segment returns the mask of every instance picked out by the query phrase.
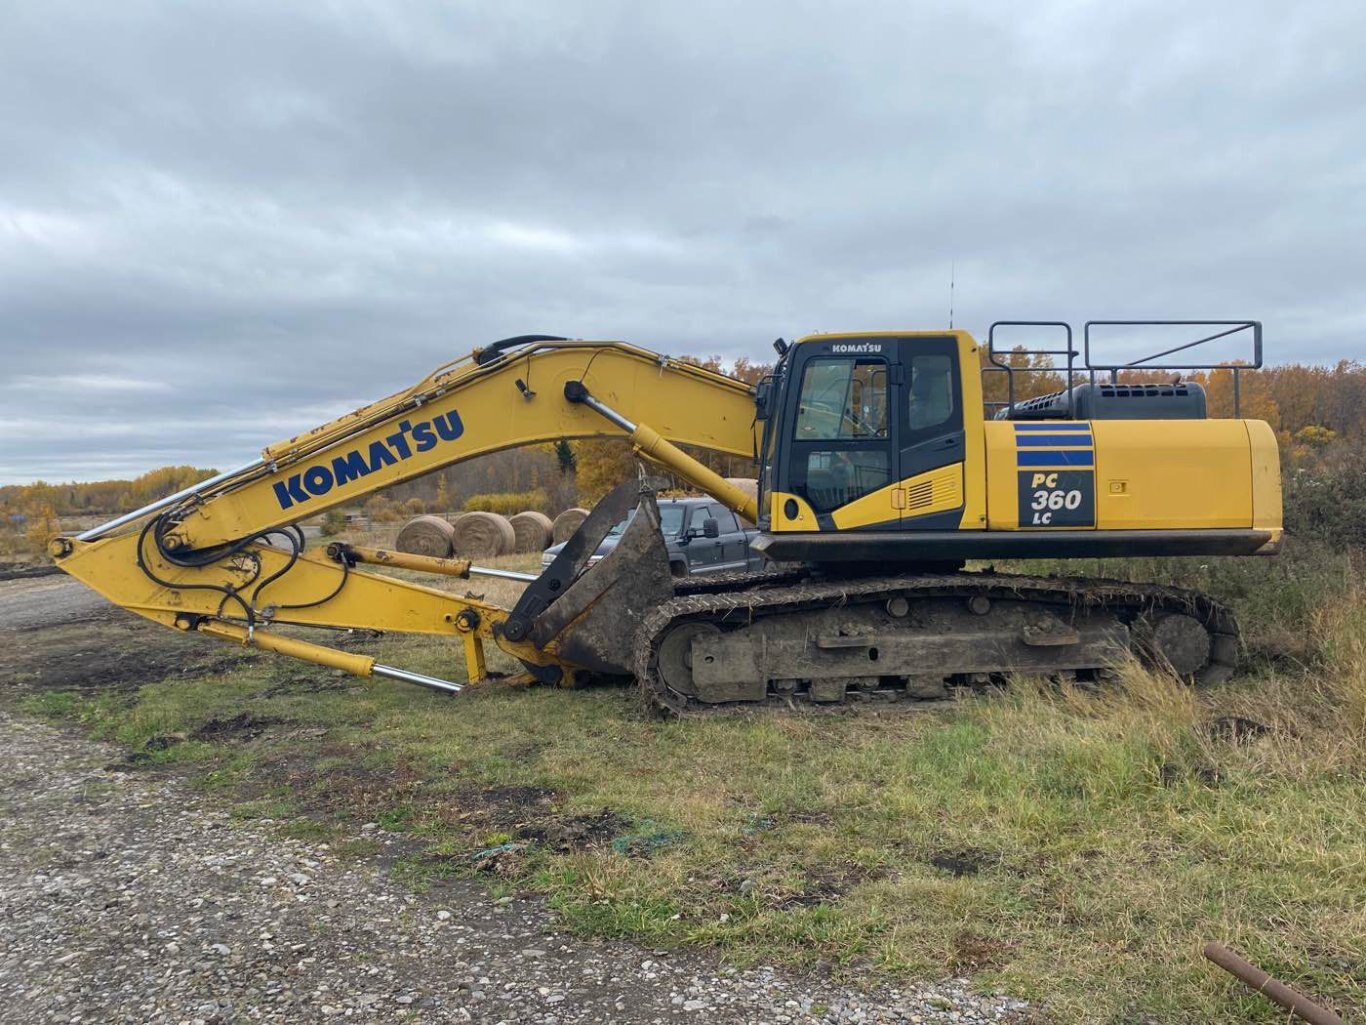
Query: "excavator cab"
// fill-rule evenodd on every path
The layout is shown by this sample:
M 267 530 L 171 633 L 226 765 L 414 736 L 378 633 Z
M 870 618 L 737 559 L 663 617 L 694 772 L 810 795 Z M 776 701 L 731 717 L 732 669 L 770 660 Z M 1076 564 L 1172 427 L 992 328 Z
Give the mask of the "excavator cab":
M 1241 419 L 1236 401 L 1239 373 L 1261 365 L 1260 325 L 1255 322 L 1101 322 L 1088 322 L 1080 352 L 1066 324 L 1022 325 L 1066 329 L 1063 349 L 1002 353 L 995 346 L 995 324 L 985 349 L 964 331 L 814 335 L 782 348 L 775 374 L 757 402 L 763 429 L 758 525 L 763 532 L 753 545 L 769 559 L 835 566 L 949 569 L 973 559 L 1208 554 L 1275 554 L 1281 537 L 1279 462 L 1275 436 L 1264 422 Z M 1103 327 L 1184 329 L 1207 328 L 1209 335 L 1123 364 L 1101 362 L 1093 353 L 1093 334 Z M 1244 333 L 1253 338 L 1254 360 L 1244 364 L 1158 363 L 1161 358 Z M 1211 418 L 1201 384 L 1171 379 L 1165 372 L 1180 369 L 1231 373 L 1235 399 L 1231 416 Z M 1015 401 L 1018 369 L 1005 356 L 1034 356 L 1029 370 L 1050 373 L 1058 391 Z M 983 375 L 1003 372 L 1009 398 L 990 420 L 985 415 Z
M 765 460 L 760 528 L 774 532 L 958 529 L 963 519 L 968 428 L 981 422 L 980 387 L 972 377 L 974 395 L 965 395 L 964 360 L 977 349 L 965 335 L 954 333 L 815 337 L 802 340 L 785 351 L 775 374 L 772 395 L 780 397 L 765 424 Z

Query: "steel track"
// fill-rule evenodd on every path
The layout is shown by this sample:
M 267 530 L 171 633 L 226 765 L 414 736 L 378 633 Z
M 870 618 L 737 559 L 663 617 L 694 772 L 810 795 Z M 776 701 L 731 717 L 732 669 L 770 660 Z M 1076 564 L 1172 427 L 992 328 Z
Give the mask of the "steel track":
M 678 714 L 714 713 L 729 710 L 794 707 L 792 696 L 770 694 L 766 701 L 708 704 L 667 687 L 658 670 L 659 645 L 670 630 L 686 622 L 709 622 L 722 627 L 747 625 L 762 617 L 905 597 L 910 600 L 947 597 L 967 600 L 979 594 L 991 599 L 1033 602 L 1055 614 L 1069 609 L 1102 608 L 1132 624 L 1144 616 L 1172 612 L 1193 616 L 1210 634 L 1210 661 L 1191 681 L 1199 685 L 1221 682 L 1234 673 L 1239 649 L 1237 623 L 1231 611 L 1206 594 L 1168 586 L 1101 579 L 1020 576 L 967 572 L 943 575 L 913 575 L 837 580 L 815 578 L 797 569 L 680 581 L 674 598 L 650 610 L 640 626 L 632 654 L 635 677 L 655 703 Z M 862 696 L 833 705 L 799 701 L 801 707 L 823 711 L 865 704 Z M 1133 651 L 1141 660 L 1152 661 L 1142 649 Z

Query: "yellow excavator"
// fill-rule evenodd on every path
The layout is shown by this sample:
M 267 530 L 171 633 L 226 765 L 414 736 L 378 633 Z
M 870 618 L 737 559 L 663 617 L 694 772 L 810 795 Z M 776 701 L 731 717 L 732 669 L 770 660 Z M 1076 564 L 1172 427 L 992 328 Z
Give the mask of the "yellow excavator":
M 1231 612 L 1207 595 L 1154 585 L 962 570 L 967 561 L 1124 555 L 1273 555 L 1282 536 L 1279 460 L 1274 432 L 1261 420 L 1211 418 L 1199 383 L 1126 381 L 1120 371 L 1153 363 L 1100 364 L 1091 358 L 1090 331 L 1081 368 L 1066 324 L 1065 387 L 1016 402 L 1018 369 L 995 345 L 995 324 L 985 349 L 964 330 L 820 334 L 775 344 L 775 371 L 756 386 L 629 344 L 534 335 L 505 339 L 440 368 L 410 388 L 263 450 L 261 458 L 50 547 L 59 566 L 116 604 L 159 623 L 345 670 L 450 691 L 490 679 L 484 648 L 490 641 L 522 664 L 515 679 L 569 685 L 595 676 L 634 677 L 657 704 L 675 711 L 933 699 L 1023 674 L 1094 680 L 1133 655 L 1198 683 L 1230 675 L 1239 650 Z M 627 437 L 643 461 L 663 467 L 758 526 L 753 546 L 770 562 L 755 572 L 676 580 L 670 572 L 649 477 L 627 482 L 610 493 L 511 609 L 364 568 L 389 567 L 460 577 L 489 572 L 469 563 L 338 543 L 309 551 L 298 521 L 457 462 L 510 447 L 600 436 Z M 371 657 L 302 639 L 282 626 L 407 632 L 459 638 L 467 661 L 464 684 L 379 664 Z M 685 447 L 754 458 L 759 466 L 757 498 L 712 472 Z M 1250 331 L 1260 366 L 1260 323 L 1216 323 L 1206 339 Z M 988 417 L 982 380 L 1003 374 L 1007 397 Z M 611 555 L 589 566 L 601 539 L 622 520 L 630 520 Z M 706 523 L 692 543 L 708 543 L 715 531 Z

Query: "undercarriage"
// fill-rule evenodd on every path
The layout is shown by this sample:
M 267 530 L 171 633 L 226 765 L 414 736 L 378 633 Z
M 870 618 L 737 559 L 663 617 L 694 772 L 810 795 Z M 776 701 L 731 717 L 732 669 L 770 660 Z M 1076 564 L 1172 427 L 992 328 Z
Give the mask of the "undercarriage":
M 1019 675 L 1083 681 L 1099 681 L 1130 658 L 1196 684 L 1218 683 L 1233 674 L 1239 647 L 1236 623 L 1230 611 L 1203 594 L 1163 586 L 1094 579 L 1011 576 L 988 572 L 825 580 L 814 574 L 790 572 L 681 584 L 675 596 L 649 611 L 635 637 L 633 672 L 652 699 L 677 713 L 767 705 L 826 707 L 885 702 L 945 700 L 961 689 L 999 685 Z
M 1131 659 L 1194 684 L 1217 684 L 1232 675 L 1240 648 L 1232 612 L 1204 594 L 1160 585 L 1083 578 L 1018 576 L 992 572 L 908 572 L 875 576 L 846 567 L 778 566 L 761 571 L 672 579 L 664 552 L 651 485 L 643 482 L 622 485 L 607 496 L 545 573 L 528 587 L 504 626 L 504 636 L 548 643 L 595 675 L 634 676 L 654 703 L 678 713 L 764 707 L 836 708 L 870 703 L 943 701 L 966 689 L 1000 686 L 1014 675 L 1098 682 Z M 637 501 L 636 512 L 611 556 L 586 567 L 601 535 Z

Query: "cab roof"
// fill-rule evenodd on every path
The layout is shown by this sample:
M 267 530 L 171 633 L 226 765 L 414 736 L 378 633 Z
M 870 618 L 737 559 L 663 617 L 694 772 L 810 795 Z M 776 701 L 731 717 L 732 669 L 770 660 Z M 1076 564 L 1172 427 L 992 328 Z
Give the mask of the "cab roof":
M 961 329 L 947 328 L 936 330 L 913 330 L 889 331 L 817 332 L 798 337 L 793 344 L 800 345 L 805 343 L 847 339 L 898 338 L 961 336 L 970 338 L 969 333 Z

